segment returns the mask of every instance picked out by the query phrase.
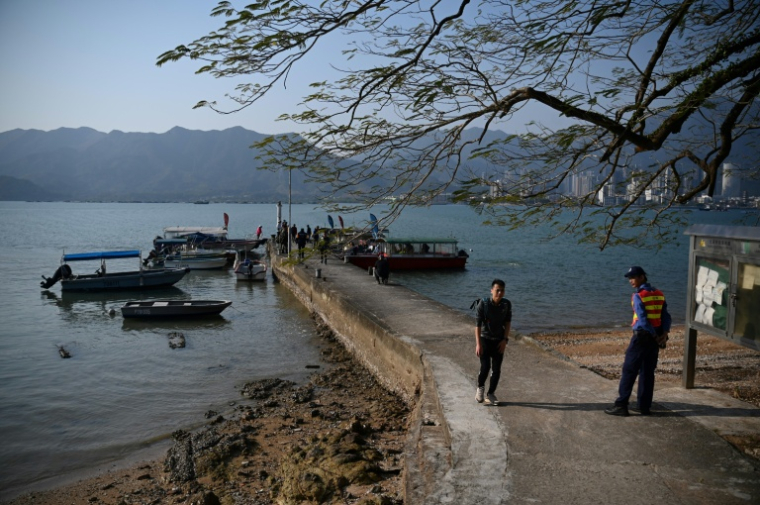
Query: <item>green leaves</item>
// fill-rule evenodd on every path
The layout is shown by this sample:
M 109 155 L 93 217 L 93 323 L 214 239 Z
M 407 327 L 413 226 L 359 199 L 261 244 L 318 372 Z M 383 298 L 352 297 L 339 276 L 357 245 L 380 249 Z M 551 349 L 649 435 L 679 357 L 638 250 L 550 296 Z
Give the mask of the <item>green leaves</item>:
M 548 222 L 556 225 L 556 233 L 568 233 L 600 247 L 635 243 L 644 235 L 666 240 L 679 222 L 669 214 L 673 206 L 714 188 L 715 175 L 739 137 L 760 128 L 757 75 L 760 70 L 760 3 L 734 3 L 732 10 L 707 2 L 664 3 L 609 0 L 550 0 L 474 3 L 466 1 L 424 3 L 412 0 L 323 0 L 319 2 L 272 0 L 253 2 L 238 10 L 231 2 L 219 2 L 210 15 L 224 17 L 219 30 L 159 55 L 157 65 L 186 58 L 201 61 L 198 73 L 249 78 L 253 84 L 239 84 L 230 109 L 238 111 L 253 106 L 303 64 L 309 64 L 309 90 L 289 102 L 301 104 L 297 112 L 280 116 L 302 130 L 301 137 L 279 137 L 267 144 L 270 168 L 304 169 L 314 183 L 329 185 L 334 195 L 350 195 L 357 206 L 369 206 L 394 196 L 394 213 L 409 205 L 423 205 L 442 194 L 492 216 L 489 223 L 510 228 Z M 227 113 L 213 102 L 201 101 L 196 105 Z

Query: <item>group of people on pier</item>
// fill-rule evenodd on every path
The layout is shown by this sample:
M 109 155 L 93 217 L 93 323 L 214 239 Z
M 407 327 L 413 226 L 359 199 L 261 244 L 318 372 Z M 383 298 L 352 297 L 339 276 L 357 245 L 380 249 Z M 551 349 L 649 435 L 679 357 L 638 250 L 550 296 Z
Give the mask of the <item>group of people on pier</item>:
M 310 225 L 299 229 L 295 224 L 289 225 L 287 221 L 283 220 L 278 226 L 276 236 L 276 242 L 279 254 L 288 254 L 295 244 L 297 248 L 297 256 L 298 260 L 304 260 L 305 256 L 307 245 L 311 244 L 313 249 L 319 250 L 320 256 L 320 262 L 326 264 L 330 248 L 332 230 L 315 226 L 313 230 Z

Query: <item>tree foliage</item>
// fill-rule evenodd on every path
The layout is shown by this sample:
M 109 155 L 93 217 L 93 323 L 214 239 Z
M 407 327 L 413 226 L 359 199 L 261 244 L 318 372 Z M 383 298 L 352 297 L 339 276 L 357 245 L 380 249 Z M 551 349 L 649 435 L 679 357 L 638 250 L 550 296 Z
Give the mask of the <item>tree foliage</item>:
M 738 141 L 756 146 L 760 112 L 760 4 L 753 0 L 490 0 L 481 2 L 426 0 L 262 0 L 242 7 L 221 1 L 211 14 L 226 19 L 221 29 L 160 55 L 158 65 L 188 57 L 204 64 L 198 71 L 218 77 L 248 75 L 257 83 L 238 86 L 235 111 L 255 104 L 276 84 L 284 84 L 293 68 L 306 58 L 321 59 L 325 45 L 345 40 L 344 60 L 329 63 L 342 71 L 337 77 L 313 84 L 298 113 L 282 116 L 303 126 L 303 132 L 265 141 L 273 165 L 307 171 L 311 177 L 370 206 L 393 194 L 397 197 L 391 215 L 409 204 L 424 204 L 443 191 L 494 215 L 492 223 L 514 227 L 547 221 L 600 246 L 636 241 L 646 234 L 660 242 L 667 240 L 677 218 L 671 207 L 715 191 L 718 171 Z M 529 119 L 539 109 L 552 112 L 556 120 L 548 124 Z M 629 194 L 613 205 L 600 205 L 600 195 L 616 195 Z M 198 103 L 225 113 L 209 100 Z M 478 136 L 466 135 L 474 126 L 480 129 Z M 567 190 L 571 180 L 576 184 L 574 195 Z M 642 205 L 645 195 L 657 197 Z

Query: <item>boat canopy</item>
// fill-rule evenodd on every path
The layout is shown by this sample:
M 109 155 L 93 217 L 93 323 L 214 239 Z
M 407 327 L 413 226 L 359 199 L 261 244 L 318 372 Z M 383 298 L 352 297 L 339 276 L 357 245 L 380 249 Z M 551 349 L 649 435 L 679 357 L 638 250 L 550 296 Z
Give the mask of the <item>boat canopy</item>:
M 155 245 L 184 245 L 188 243 L 188 239 L 181 239 L 177 238 L 179 239 L 156 239 L 153 241 Z
M 126 250 L 124 251 L 114 251 L 94 252 L 70 254 L 65 254 L 62 260 L 66 262 L 71 261 L 77 261 L 111 259 L 115 259 L 140 257 L 140 250 Z

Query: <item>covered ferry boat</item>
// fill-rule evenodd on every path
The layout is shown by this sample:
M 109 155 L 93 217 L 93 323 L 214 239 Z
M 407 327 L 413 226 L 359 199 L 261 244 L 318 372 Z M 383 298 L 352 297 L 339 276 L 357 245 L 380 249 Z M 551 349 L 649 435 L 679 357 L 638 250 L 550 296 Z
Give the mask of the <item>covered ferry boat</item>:
M 43 289 L 48 289 L 60 280 L 62 292 L 136 290 L 167 287 L 174 285 L 188 273 L 189 269 L 181 268 L 143 269 L 140 250 L 124 250 L 120 251 L 111 251 L 64 254 L 61 261 L 61 265 L 51 277 L 42 276 L 44 280 L 40 284 Z M 106 272 L 106 259 L 124 259 L 126 258 L 138 258 L 138 270 L 134 271 L 114 272 Z M 96 261 L 100 260 L 100 268 L 91 274 L 75 274 L 68 263 L 82 261 Z
M 464 269 L 469 256 L 463 249 L 459 249 L 457 240 L 453 238 L 381 238 L 366 245 L 354 246 L 344 252 L 344 260 L 365 269 L 374 266 L 380 254 L 384 254 L 388 260 L 391 270 L 456 269 Z

